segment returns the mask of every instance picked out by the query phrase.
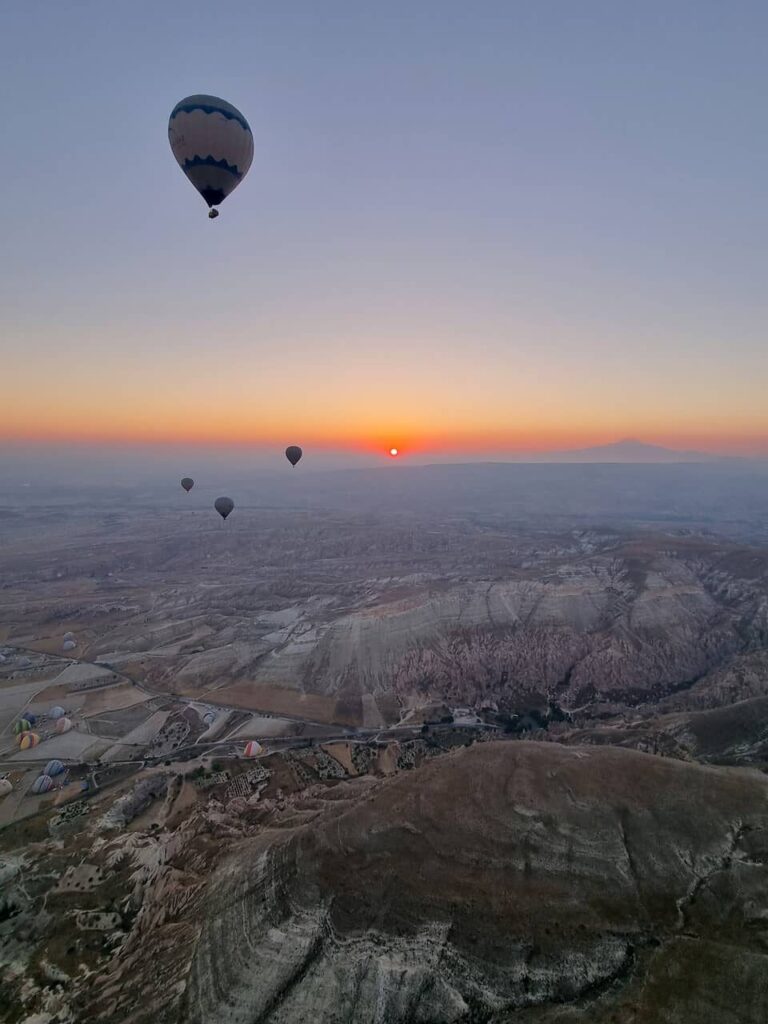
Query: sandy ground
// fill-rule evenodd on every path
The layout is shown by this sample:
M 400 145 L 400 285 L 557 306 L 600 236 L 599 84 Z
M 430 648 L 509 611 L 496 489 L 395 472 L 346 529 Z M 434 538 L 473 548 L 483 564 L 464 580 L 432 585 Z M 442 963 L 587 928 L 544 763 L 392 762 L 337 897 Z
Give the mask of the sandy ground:
M 396 762 L 399 749 L 399 745 L 395 743 L 393 744 L 388 744 L 386 748 L 379 750 L 375 768 L 377 772 L 388 775 L 393 773 L 396 769 Z
M 288 736 L 294 735 L 296 728 L 296 722 L 282 717 L 268 717 L 255 715 L 232 734 L 234 737 L 247 739 L 254 738 Z
M 323 745 L 322 749 L 341 764 L 352 777 L 358 774 L 352 761 L 350 745 L 348 743 L 338 742 Z
M 0 688 L 0 738 L 12 735 L 10 728 L 22 711 L 30 707 L 30 701 L 40 690 L 45 688 L 46 683 L 34 682 L 27 682 Z M 6 746 L 4 742 L 0 739 L 0 747 Z
M 375 695 L 367 693 L 362 695 L 363 725 L 366 728 L 383 728 L 386 724 L 377 705 Z
M 0 827 L 9 824 L 13 821 L 32 813 L 36 810 L 37 800 L 25 800 L 28 790 L 39 773 L 39 769 L 28 769 L 21 773 L 15 771 L 11 773 L 10 777 L 14 787 L 12 792 L 0 800 Z
M 146 747 L 160 730 L 171 713 L 168 711 L 158 711 L 146 721 L 125 735 L 122 740 L 110 747 L 102 756 L 102 761 L 108 762 L 129 759 L 135 755 L 138 749 Z
M 337 714 L 339 703 L 336 698 L 304 693 L 291 689 L 245 681 L 232 684 L 218 689 L 206 691 L 207 695 L 213 700 L 235 706 L 259 711 L 290 715 L 326 724 L 340 723 L 354 725 L 360 724 L 356 717 L 342 712 Z
M 41 691 L 36 702 L 29 705 L 35 714 L 47 713 L 51 705 L 57 703 L 62 705 L 68 712 L 77 711 L 85 717 L 91 717 L 109 711 L 119 710 L 145 702 L 150 699 L 149 695 L 128 683 L 120 683 L 89 691 L 71 692 L 65 686 L 47 687 Z
M 98 679 L 103 677 L 105 681 L 111 678 L 113 674 L 112 672 L 99 666 L 88 664 L 75 663 L 68 666 L 57 676 L 51 682 L 52 685 L 70 685 Z
M 112 741 L 100 738 L 74 729 L 62 735 L 55 735 L 42 743 L 31 751 L 20 752 L 19 759 L 25 754 L 46 759 L 57 758 L 64 760 L 91 760 L 98 756 L 100 752 L 108 748 Z

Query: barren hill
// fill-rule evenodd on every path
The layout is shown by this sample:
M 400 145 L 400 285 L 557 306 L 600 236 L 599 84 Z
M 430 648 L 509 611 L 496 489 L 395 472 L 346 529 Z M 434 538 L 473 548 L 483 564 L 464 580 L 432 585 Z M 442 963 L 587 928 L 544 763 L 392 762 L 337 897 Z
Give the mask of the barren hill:
M 172 935 L 198 934 L 189 944 L 190 974 L 176 989 L 150 987 L 131 1020 L 227 1024 L 380 1021 L 388 1024 L 529 1021 L 639 1024 L 702 1021 L 763 1024 L 768 998 L 768 930 L 768 780 L 754 771 L 708 768 L 611 748 L 575 748 L 529 743 L 483 744 L 431 761 L 413 773 L 337 794 L 337 799 L 316 805 L 312 821 L 262 832 L 235 844 L 203 896 L 146 929 L 146 944 L 111 978 L 115 1021 L 128 994 L 117 997 L 119 977 L 128 970 L 152 978 L 152 959 Z M 165 890 L 156 906 L 174 905 L 172 890 Z

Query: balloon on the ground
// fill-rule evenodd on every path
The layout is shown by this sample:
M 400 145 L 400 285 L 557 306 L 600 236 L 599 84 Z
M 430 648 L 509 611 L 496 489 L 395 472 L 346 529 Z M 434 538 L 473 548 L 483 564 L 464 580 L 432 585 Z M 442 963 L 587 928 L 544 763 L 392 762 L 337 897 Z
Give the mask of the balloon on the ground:
M 19 748 L 22 750 L 26 750 L 38 745 L 40 741 L 39 735 L 33 732 L 24 732 L 19 736 L 18 741 Z
M 214 503 L 214 508 L 222 517 L 225 521 L 234 508 L 234 503 L 232 499 L 228 497 L 218 497 Z
M 13 730 L 14 734 L 19 735 L 30 731 L 33 721 L 31 717 L 29 718 L 23 718 L 14 723 Z
M 254 144 L 251 129 L 243 114 L 227 101 L 214 96 L 198 94 L 187 97 L 176 104 L 170 116 L 168 128 L 169 141 L 174 156 L 187 177 L 208 205 L 210 218 L 219 214 L 215 209 L 239 184 L 248 172 L 253 158 Z
M 74 640 L 65 640 L 61 648 L 65 651 L 70 651 L 76 648 L 77 644 Z
M 47 774 L 42 774 L 35 779 L 32 786 L 32 792 L 35 794 L 41 794 L 50 791 L 54 785 L 53 779 Z
M 44 774 L 54 777 L 64 772 L 65 768 L 63 762 L 57 759 L 53 759 L 47 763 L 44 770 Z
M 65 710 L 63 707 L 56 705 L 51 708 L 49 714 L 52 719 L 56 720 L 63 717 L 65 714 Z
M 6 778 L 2 778 L 4 779 L 0 779 L 0 797 L 6 796 L 13 790 L 13 786 L 11 782 Z
M 245 745 L 244 754 L 247 757 L 254 757 L 260 755 L 263 749 L 260 743 L 254 740 L 252 740 Z
M 295 445 L 287 446 L 285 453 L 288 460 L 294 468 L 302 457 L 303 453 L 301 447 Z
M 73 727 L 72 721 L 67 717 L 62 717 L 57 720 L 55 724 L 55 732 L 58 734 L 62 734 L 70 731 Z
M 213 724 L 216 720 L 216 715 L 213 711 L 209 711 L 204 714 L 203 719 L 204 723 L 209 726 Z
M 181 479 L 181 484 L 182 488 L 187 492 L 191 490 L 194 485 L 194 482 L 192 478 L 186 477 Z

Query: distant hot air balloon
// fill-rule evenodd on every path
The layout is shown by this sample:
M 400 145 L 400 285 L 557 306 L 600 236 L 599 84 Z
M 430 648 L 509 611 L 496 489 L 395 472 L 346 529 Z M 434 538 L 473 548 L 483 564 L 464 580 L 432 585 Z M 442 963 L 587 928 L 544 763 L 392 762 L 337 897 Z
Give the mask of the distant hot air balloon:
M 238 185 L 250 168 L 254 150 L 253 136 L 249 124 L 239 110 L 222 99 L 207 95 L 192 95 L 178 102 L 170 116 L 168 128 L 169 141 L 174 155 L 181 168 L 209 206 L 209 217 L 214 218 L 219 214 L 215 209 Z
M 225 521 L 234 508 L 234 503 L 230 497 L 218 497 L 214 503 L 214 508 L 222 517 Z
M 63 707 L 56 705 L 51 708 L 49 714 L 52 719 L 55 720 L 62 718 L 65 714 L 65 710 Z
M 33 721 L 31 718 L 23 718 L 14 723 L 13 730 L 14 734 L 19 735 L 30 731 Z
M 252 740 L 245 745 L 244 754 L 247 757 L 254 757 L 259 755 L 263 749 L 260 743 L 254 740 Z
M 31 724 L 29 725 L 34 725 L 36 722 L 36 716 L 32 713 L 27 710 L 23 714 L 23 718 Z
M 57 720 L 55 724 L 55 732 L 58 734 L 62 734 L 70 731 L 73 727 L 72 721 L 67 717 L 62 717 Z
M 26 750 L 38 745 L 40 741 L 40 736 L 33 732 L 29 731 L 21 734 L 18 738 L 18 745 L 21 750 Z
M 65 769 L 63 762 L 57 759 L 53 759 L 47 763 L 44 769 L 44 774 L 53 777 L 63 773 Z
M 12 784 L 9 779 L 5 778 L 0 779 L 0 797 L 5 796 L 12 792 L 13 788 Z
M 53 779 L 48 774 L 42 774 L 35 779 L 32 785 L 32 792 L 35 794 L 41 794 L 50 791 L 54 785 Z
M 286 457 L 293 467 L 295 467 L 302 457 L 303 453 L 301 447 L 294 445 L 286 447 L 285 453 Z
M 68 631 L 63 634 L 63 641 L 70 640 L 77 640 L 75 635 L 72 631 Z
M 186 477 L 181 479 L 181 484 L 182 488 L 187 492 L 191 490 L 194 485 L 194 482 L 192 478 Z
M 63 651 L 67 652 L 73 650 L 77 647 L 76 641 L 72 639 L 67 639 L 69 640 L 65 640 L 62 646 Z

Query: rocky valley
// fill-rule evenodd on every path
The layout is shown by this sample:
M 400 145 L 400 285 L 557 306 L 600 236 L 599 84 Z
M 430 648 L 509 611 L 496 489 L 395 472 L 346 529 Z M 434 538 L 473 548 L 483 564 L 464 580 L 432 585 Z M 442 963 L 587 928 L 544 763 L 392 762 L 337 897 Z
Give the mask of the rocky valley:
M 80 1021 L 251 1024 L 301 1021 L 622 1023 L 761 1022 L 766 1019 L 768 936 L 768 558 L 755 523 L 718 532 L 698 523 L 590 514 L 565 529 L 559 514 L 531 519 L 496 506 L 440 509 L 242 507 L 224 524 L 203 510 L 104 501 L 94 507 L 51 502 L 22 512 L 8 504 L 0 546 L 0 944 L 2 1019 L 25 1024 L 73 1024 Z

